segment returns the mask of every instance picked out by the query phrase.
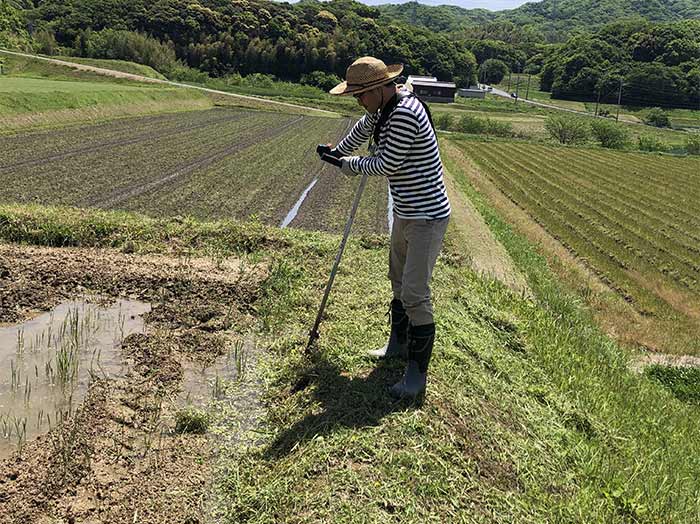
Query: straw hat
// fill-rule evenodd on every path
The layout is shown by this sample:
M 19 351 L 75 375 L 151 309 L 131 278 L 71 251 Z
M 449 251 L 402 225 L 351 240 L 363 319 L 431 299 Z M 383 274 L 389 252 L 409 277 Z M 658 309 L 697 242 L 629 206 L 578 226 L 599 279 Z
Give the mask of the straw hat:
M 383 61 L 373 57 L 366 56 L 358 59 L 347 68 L 346 75 L 346 81 L 342 82 L 330 90 L 330 94 L 337 95 L 348 95 L 361 93 L 383 85 L 400 75 L 403 69 L 403 65 L 399 64 L 391 65 L 387 66 Z

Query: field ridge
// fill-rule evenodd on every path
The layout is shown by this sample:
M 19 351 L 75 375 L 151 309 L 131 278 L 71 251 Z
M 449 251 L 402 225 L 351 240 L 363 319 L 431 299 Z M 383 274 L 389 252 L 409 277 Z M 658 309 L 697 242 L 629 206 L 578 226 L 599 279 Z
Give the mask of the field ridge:
M 0 53 L 39 60 L 69 67 L 83 71 L 88 71 L 112 77 L 135 81 L 174 86 L 177 87 L 197 90 L 201 92 L 259 102 L 263 101 L 267 104 L 296 109 L 302 109 L 308 111 L 312 114 L 318 114 L 336 117 L 341 116 L 334 112 L 312 107 L 304 106 L 257 97 L 244 95 L 177 82 L 148 77 L 105 68 L 98 67 L 55 59 L 29 54 L 0 49 Z

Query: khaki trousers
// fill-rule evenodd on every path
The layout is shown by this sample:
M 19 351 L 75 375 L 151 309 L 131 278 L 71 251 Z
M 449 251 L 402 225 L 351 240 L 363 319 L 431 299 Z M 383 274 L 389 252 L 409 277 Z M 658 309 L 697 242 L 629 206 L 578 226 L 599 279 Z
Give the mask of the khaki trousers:
M 391 282 L 394 298 L 401 300 L 406 310 L 411 323 L 414 327 L 433 323 L 433 310 L 429 285 L 436 260 L 441 249 L 449 218 L 433 220 L 419 219 L 404 219 L 394 215 L 391 237 L 390 259 L 388 276 Z

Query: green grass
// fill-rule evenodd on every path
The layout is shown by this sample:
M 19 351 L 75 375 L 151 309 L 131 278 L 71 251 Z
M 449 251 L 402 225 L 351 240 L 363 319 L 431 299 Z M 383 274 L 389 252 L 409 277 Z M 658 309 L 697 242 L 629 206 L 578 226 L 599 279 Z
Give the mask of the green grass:
M 196 91 L 111 78 L 37 60 L 7 55 L 7 75 L 0 78 L 0 134 L 102 121 L 116 118 L 149 114 L 210 108 L 214 103 L 205 95 Z
M 670 390 L 679 400 L 690 403 L 700 405 L 700 368 L 688 367 L 677 367 L 657 365 L 651 365 L 645 369 L 645 374 L 649 377 L 656 380 Z
M 526 91 L 527 81 L 527 75 L 512 75 L 510 92 L 514 92 L 516 83 L 520 78 L 520 88 L 519 93 L 521 98 L 525 98 L 526 92 L 530 100 L 549 104 L 559 107 L 594 114 L 597 106 L 596 101 L 587 101 L 565 100 L 552 98 L 551 93 L 539 90 L 539 80 L 537 76 L 532 75 L 529 92 Z M 664 109 L 669 115 L 672 128 L 676 130 L 682 130 L 688 128 L 700 128 L 700 106 L 696 109 L 682 109 L 678 108 Z M 621 121 L 636 123 L 642 123 L 650 108 L 623 105 L 625 100 L 619 110 L 619 117 Z M 613 116 L 618 113 L 618 106 L 614 104 L 603 104 L 597 105 L 600 111 L 606 110 Z M 503 90 L 508 90 L 507 77 L 497 87 Z M 671 141 L 677 143 L 680 135 L 667 134 L 666 138 L 671 137 Z M 649 131 L 663 136 L 664 130 Z M 512 101 L 504 100 L 508 102 L 513 103 Z
M 141 87 L 100 82 L 81 82 L 27 78 L 11 78 L 4 78 L 0 86 L 0 116 L 91 107 L 103 107 L 113 105 L 139 104 L 169 100 L 174 101 L 204 99 L 204 95 L 177 88 L 167 88 Z
M 140 82 L 136 82 L 129 80 L 110 77 L 93 72 L 74 69 L 66 66 L 45 61 L 40 59 L 6 54 L 0 52 L 0 54 L 5 60 L 3 82 L 9 77 L 21 77 L 28 78 L 75 81 L 76 82 L 95 82 L 111 84 L 133 85 L 143 87 L 151 85 Z
M 226 445 L 221 451 L 215 487 L 222 522 L 434 522 L 565 523 L 693 522 L 698 513 L 700 461 L 697 412 L 650 379 L 628 372 L 626 354 L 599 331 L 576 297 L 561 289 L 543 260 L 524 240 L 513 233 L 459 175 L 458 183 L 476 203 L 493 230 L 528 277 L 538 299 L 527 301 L 472 273 L 454 247 L 440 257 L 434 278 L 438 336 L 426 403 L 421 408 L 391 401 L 384 389 L 402 372 L 400 363 L 377 365 L 363 356 L 365 351 L 382 343 L 388 331 L 383 315 L 390 293 L 386 278 L 386 240 L 351 237 L 321 330 L 318 352 L 307 360 L 301 353 L 340 237 L 267 228 L 258 224 L 202 223 L 189 220 L 153 220 L 133 215 L 23 206 L 0 206 L 0 237 L 13 241 L 125 248 L 132 241 L 136 252 L 183 250 L 193 255 L 216 247 L 231 252 L 254 253 L 268 263 L 269 273 L 256 307 L 260 325 L 257 341 L 267 349 L 257 371 L 268 411 L 261 428 L 255 428 L 245 446 Z M 210 431 L 229 439 L 237 433 L 224 407 Z
M 363 115 L 363 110 L 352 96 L 337 96 L 331 95 L 315 87 L 287 82 L 274 82 L 268 87 L 262 87 L 239 85 L 231 85 L 220 79 L 212 78 L 203 83 L 187 82 L 188 84 L 243 95 L 259 97 L 281 102 L 305 106 L 328 111 L 333 111 L 341 115 L 357 117 Z M 231 100 L 227 103 L 235 103 L 235 100 Z
M 202 434 L 206 433 L 210 423 L 210 414 L 204 410 L 192 407 L 188 407 L 178 411 L 175 416 L 175 432 L 180 433 L 185 433 Z
M 147 65 L 137 63 L 123 60 L 100 59 L 66 56 L 51 56 L 47 57 L 101 68 L 109 69 L 156 79 L 165 79 L 165 76 Z

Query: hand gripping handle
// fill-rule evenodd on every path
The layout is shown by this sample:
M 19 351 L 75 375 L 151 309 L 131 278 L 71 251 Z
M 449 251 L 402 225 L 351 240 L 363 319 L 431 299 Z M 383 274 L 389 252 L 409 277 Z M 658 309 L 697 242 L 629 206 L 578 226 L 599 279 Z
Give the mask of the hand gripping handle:
M 321 160 L 340 168 L 342 164 L 339 153 L 333 151 L 329 145 L 323 144 L 319 144 L 316 149 L 316 153 L 317 152 Z

